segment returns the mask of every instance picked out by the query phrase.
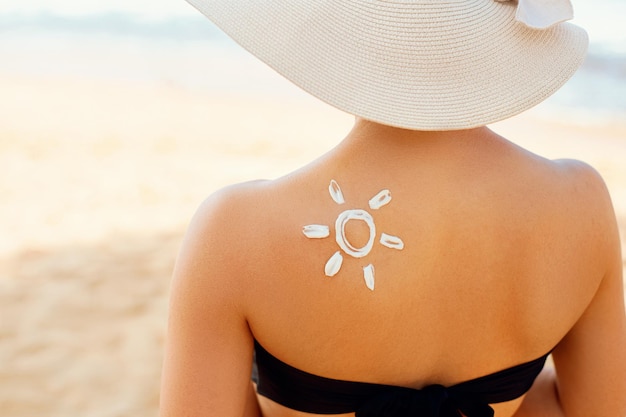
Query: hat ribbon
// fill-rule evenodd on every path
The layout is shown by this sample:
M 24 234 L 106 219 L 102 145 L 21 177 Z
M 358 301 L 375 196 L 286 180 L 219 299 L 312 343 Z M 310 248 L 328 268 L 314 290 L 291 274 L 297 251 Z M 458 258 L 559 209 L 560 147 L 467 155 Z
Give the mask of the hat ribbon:
M 546 29 L 554 25 L 573 18 L 573 7 L 570 0 L 518 0 L 516 15 L 516 20 L 531 28 L 538 29 Z M 513 0 L 494 0 L 500 2 L 508 2 Z

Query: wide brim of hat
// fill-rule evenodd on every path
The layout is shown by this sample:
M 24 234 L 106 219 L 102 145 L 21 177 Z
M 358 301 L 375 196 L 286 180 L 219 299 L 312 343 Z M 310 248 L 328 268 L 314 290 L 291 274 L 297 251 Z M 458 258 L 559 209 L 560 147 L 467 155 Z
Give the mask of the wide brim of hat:
M 515 20 L 515 3 L 490 0 L 424 0 L 418 1 L 338 0 L 187 0 L 238 43 L 296 85 L 327 103 L 351 114 L 391 126 L 422 130 L 452 130 L 476 127 L 502 120 L 523 112 L 548 98 L 569 79 L 583 62 L 588 43 L 586 31 L 566 22 L 543 30 L 532 29 Z

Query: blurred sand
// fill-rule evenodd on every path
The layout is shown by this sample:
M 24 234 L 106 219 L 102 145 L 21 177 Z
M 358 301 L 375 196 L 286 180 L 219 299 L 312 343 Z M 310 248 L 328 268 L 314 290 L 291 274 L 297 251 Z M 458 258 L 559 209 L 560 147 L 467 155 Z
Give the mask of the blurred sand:
M 185 225 L 202 199 L 224 184 L 256 178 L 271 178 L 284 174 L 331 148 L 350 129 L 352 118 L 313 100 L 299 96 L 277 98 L 270 95 L 216 95 L 191 91 L 166 83 L 134 83 L 0 76 L 0 266 L 0 415 L 19 417 L 156 415 L 169 277 Z M 582 159 L 596 167 L 605 178 L 613 197 L 624 237 L 626 229 L 626 126 L 590 128 L 564 126 L 532 112 L 494 126 L 495 130 L 530 150 L 551 158 L 566 157 Z

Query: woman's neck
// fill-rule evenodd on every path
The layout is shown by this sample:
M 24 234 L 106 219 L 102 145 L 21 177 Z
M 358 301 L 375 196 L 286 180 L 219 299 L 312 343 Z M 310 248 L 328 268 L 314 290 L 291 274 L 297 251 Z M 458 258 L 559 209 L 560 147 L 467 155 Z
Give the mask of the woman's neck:
M 465 130 L 443 131 L 427 131 L 411 130 L 384 125 L 363 119 L 357 118 L 353 127 L 339 147 L 350 153 L 355 152 L 367 154 L 371 152 L 379 155 L 387 153 L 429 154 L 443 152 L 452 153 L 468 146 L 474 147 L 487 141 L 501 138 L 485 126 Z

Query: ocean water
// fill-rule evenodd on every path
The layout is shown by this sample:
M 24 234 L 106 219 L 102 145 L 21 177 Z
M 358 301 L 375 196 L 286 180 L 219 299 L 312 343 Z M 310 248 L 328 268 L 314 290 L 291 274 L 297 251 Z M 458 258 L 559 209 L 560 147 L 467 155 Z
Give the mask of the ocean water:
M 304 94 L 239 47 L 183 0 L 119 0 L 79 2 L 73 0 L 21 1 L 0 0 L 0 74 L 59 76 L 128 80 L 140 83 L 165 82 L 184 87 L 223 92 L 241 91 L 280 95 L 295 95 Z M 590 49 L 585 64 L 561 90 L 534 110 L 551 118 L 562 118 L 584 124 L 607 123 L 626 124 L 626 32 L 623 28 L 626 17 L 626 0 L 574 0 L 577 16 L 574 22 L 586 28 L 590 35 Z

